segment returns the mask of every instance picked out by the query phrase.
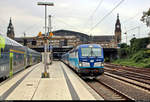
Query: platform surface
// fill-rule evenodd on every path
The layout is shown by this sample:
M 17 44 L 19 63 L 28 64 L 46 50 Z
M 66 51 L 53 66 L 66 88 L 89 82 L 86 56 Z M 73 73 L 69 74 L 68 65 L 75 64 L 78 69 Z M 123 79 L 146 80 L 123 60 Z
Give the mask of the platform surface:
M 53 61 L 52 65 L 49 65 L 48 70 L 47 70 L 49 73 L 50 74 L 50 78 L 41 78 L 41 73 L 42 73 L 44 69 L 43 67 L 44 67 L 43 63 L 40 63 L 29 68 L 28 68 L 25 70 L 16 75 L 12 78 L 4 83 L 1 83 L 0 86 L 0 99 L 3 100 L 102 100 L 104 99 L 100 96 L 92 89 L 78 76 L 64 64 L 61 62 L 57 61 Z

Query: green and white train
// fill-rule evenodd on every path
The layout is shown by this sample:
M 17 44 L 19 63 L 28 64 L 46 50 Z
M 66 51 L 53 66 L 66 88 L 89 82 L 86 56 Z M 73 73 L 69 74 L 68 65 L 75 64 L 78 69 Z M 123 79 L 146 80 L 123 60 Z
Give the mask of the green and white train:
M 10 77 L 14 74 L 28 67 L 29 66 L 39 63 L 42 59 L 42 57 L 41 53 L 35 51 L 22 45 L 11 39 L 0 34 L 0 78 L 3 78 Z

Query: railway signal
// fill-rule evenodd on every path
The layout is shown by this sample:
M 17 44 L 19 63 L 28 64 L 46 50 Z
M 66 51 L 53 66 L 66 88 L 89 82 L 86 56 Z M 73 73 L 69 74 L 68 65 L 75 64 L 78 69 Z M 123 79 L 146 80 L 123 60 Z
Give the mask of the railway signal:
M 42 35 L 41 31 L 40 33 L 39 31 L 38 37 L 41 37 Z
M 49 36 L 52 37 L 53 35 L 52 31 L 51 33 L 50 31 Z

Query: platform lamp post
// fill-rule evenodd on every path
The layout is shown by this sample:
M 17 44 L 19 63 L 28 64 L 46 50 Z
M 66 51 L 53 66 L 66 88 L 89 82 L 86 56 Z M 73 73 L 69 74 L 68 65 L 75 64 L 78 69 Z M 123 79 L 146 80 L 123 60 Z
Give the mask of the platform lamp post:
M 52 37 L 53 33 L 52 32 L 52 28 L 51 19 L 52 17 L 53 16 L 49 15 L 49 23 L 48 32 L 50 37 Z M 51 48 L 52 44 L 48 43 L 50 48 L 50 64 L 52 64 L 52 55 L 53 57 L 52 52 L 52 46 Z M 50 39 L 49 37 L 49 41 L 50 43 Z
M 42 77 L 46 78 L 50 76 L 49 75 L 47 72 L 47 58 L 46 51 L 47 53 L 46 49 L 47 51 L 46 45 L 47 47 L 47 41 L 48 37 L 47 34 L 47 28 L 46 30 L 47 26 L 47 6 L 53 6 L 55 5 L 51 2 L 38 2 L 37 5 L 44 6 L 45 6 L 45 34 L 44 41 L 45 45 L 44 50 L 44 73 L 42 73 Z
M 123 33 L 126 35 L 126 45 L 127 43 L 127 32 Z

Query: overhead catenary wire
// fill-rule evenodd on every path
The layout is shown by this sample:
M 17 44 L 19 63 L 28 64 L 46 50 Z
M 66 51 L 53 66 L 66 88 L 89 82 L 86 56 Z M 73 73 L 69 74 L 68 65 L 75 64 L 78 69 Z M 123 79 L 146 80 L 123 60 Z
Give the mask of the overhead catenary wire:
M 95 13 L 99 8 L 101 5 L 103 1 L 104 0 L 101 0 L 96 8 L 90 16 L 89 19 L 93 17 Z
M 124 26 L 125 32 L 127 32 L 126 25 L 124 24 L 135 18 L 136 16 L 137 18 L 137 14 L 138 15 L 142 12 L 139 12 L 137 13 L 133 16 L 123 21 L 122 23 Z
M 126 0 L 121 0 L 112 10 L 108 13 L 97 23 L 89 30 L 91 31 L 96 27 L 108 16 L 116 9 L 119 5 L 125 1 Z
M 129 22 L 130 20 L 135 19 L 138 15 L 142 13 L 143 11 L 136 13 L 135 15 L 125 20 L 124 20 L 122 24 L 124 25 L 125 32 L 123 33 L 126 34 L 127 34 L 127 32 L 131 31 L 137 28 L 138 28 L 139 37 L 140 39 L 140 30 L 141 26 L 137 26 L 130 29 L 127 29 L 125 25 L 125 23 Z M 128 35 L 126 35 L 126 36 L 127 36 Z
M 80 29 L 74 26 L 69 24 L 62 20 L 58 17 L 54 17 L 55 19 L 55 20 L 59 21 L 59 22 L 71 27 L 77 29 L 79 32 L 80 30 Z
M 90 23 L 91 26 L 89 27 L 92 27 L 93 23 L 92 24 L 93 20 L 93 17 L 94 15 L 101 5 L 103 1 L 104 0 L 101 0 L 98 4 L 94 11 L 90 14 L 89 18 L 87 19 L 85 23 L 86 23 L 91 19 L 91 25 Z M 86 25 L 87 25 L 88 24 L 86 24 Z
M 136 13 L 135 15 L 123 21 L 122 24 L 123 24 L 125 29 L 125 33 L 128 33 L 126 32 L 130 31 L 129 29 L 128 31 L 125 25 L 125 23 L 129 22 L 130 20 L 135 19 L 138 15 L 142 13 L 143 11 Z
M 3 30 L 7 28 L 7 25 L 5 24 L 9 24 L 2 18 L 0 18 L 1 25 L 0 26 L 0 32 L 4 35 L 5 35 L 7 31 L 6 32 Z
M 91 28 L 93 25 L 93 19 L 94 15 L 101 5 L 103 1 L 104 0 L 101 0 L 96 8 L 91 15 L 89 19 L 91 19 Z M 92 36 L 92 32 L 91 30 L 91 35 L 89 36 Z M 93 38 L 92 37 L 92 39 L 93 39 Z
M 131 20 L 135 18 L 140 14 L 142 13 L 140 12 L 137 13 L 133 16 L 123 21 L 123 23 L 126 23 Z

